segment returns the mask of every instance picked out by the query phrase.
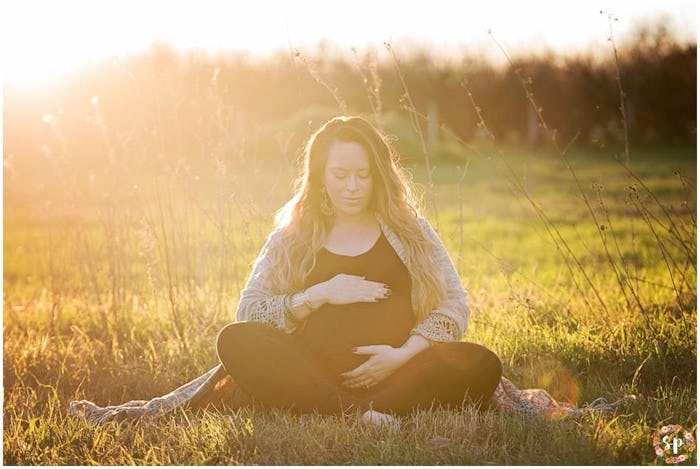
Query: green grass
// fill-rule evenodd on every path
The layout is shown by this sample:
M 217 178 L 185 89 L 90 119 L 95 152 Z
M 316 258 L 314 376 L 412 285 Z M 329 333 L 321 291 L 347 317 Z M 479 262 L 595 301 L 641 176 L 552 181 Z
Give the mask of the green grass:
M 479 154 L 462 149 L 451 160 L 470 162 L 459 189 L 461 170 L 453 164 L 441 163 L 434 170 L 436 217 L 432 210 L 429 188 L 425 212 L 434 225 L 439 221 L 441 234 L 467 288 L 473 312 L 466 340 L 484 344 L 502 357 L 505 375 L 521 388 L 544 387 L 557 398 L 581 405 L 603 395 L 610 401 L 632 392 L 638 399 L 610 414 L 587 415 L 574 420 L 528 419 L 495 411 L 479 413 L 472 409 L 421 411 L 403 419 L 398 429 L 366 428 L 350 418 L 294 415 L 279 411 L 244 409 L 229 413 L 199 412 L 180 413 L 151 422 L 93 427 L 66 415 L 71 399 L 89 399 L 103 405 L 161 395 L 215 365 L 214 340 L 219 329 L 232 320 L 239 293 L 272 222 L 272 212 L 289 197 L 292 176 L 287 165 L 231 162 L 224 171 L 212 161 L 202 160 L 201 166 L 157 177 L 151 174 L 115 170 L 113 177 L 71 188 L 36 191 L 36 197 L 14 197 L 12 191 L 22 180 L 7 181 L 5 191 L 4 262 L 3 456 L 5 464 L 172 464 L 427 464 L 656 464 L 651 435 L 665 424 L 679 424 L 696 434 L 696 270 L 683 267 L 686 253 L 664 228 L 665 216 L 649 195 L 641 192 L 638 209 L 627 201 L 627 188 L 633 181 L 608 152 L 574 149 L 569 159 L 598 217 L 610 216 L 605 241 L 617 266 L 627 266 L 642 307 L 625 302 L 600 235 L 561 157 L 542 151 L 485 149 Z M 695 149 L 632 153 L 632 167 L 671 214 L 676 225 L 688 229 L 687 242 L 695 247 Z M 559 233 L 549 231 L 515 184 L 519 180 Z M 673 172 L 677 170 L 693 179 L 687 197 Z M 416 181 L 428 187 L 424 165 L 410 168 Z M 657 240 L 642 217 L 642 212 L 656 216 Z M 601 206 L 591 183 L 604 185 Z M 661 248 L 678 267 L 669 272 Z M 515 179 L 509 175 L 504 161 L 515 170 Z M 624 257 L 618 258 L 615 238 Z

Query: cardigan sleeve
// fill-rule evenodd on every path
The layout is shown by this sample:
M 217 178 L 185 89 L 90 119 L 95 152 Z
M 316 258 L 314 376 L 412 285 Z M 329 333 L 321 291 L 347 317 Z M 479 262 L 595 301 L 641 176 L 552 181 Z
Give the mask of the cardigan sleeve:
M 434 255 L 441 269 L 446 286 L 446 296 L 430 314 L 412 330 L 413 334 L 420 335 L 432 341 L 444 342 L 461 340 L 467 329 L 471 311 L 467 299 L 467 294 L 445 247 L 437 234 L 424 218 L 419 217 L 419 222 L 428 236 L 434 243 Z
M 269 275 L 272 267 L 269 256 L 270 251 L 278 241 L 280 234 L 276 229 L 269 235 L 254 264 L 252 272 L 241 294 L 236 313 L 236 321 L 252 321 L 271 325 L 287 332 L 291 332 L 295 329 L 294 325 L 285 321 L 285 311 L 284 304 L 287 294 L 277 291 L 271 283 Z

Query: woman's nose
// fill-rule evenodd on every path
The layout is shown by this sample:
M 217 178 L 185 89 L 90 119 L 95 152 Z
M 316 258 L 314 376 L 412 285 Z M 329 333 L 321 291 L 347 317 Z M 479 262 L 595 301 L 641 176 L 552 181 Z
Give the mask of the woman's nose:
M 348 179 L 348 189 L 353 190 L 355 190 L 357 187 L 357 183 L 356 176 L 354 175 L 350 175 Z

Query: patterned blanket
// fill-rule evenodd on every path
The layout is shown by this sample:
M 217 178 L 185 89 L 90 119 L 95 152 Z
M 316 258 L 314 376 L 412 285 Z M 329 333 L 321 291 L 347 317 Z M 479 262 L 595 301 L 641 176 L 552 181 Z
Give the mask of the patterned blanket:
M 101 407 L 87 400 L 74 401 L 70 403 L 69 415 L 82 416 L 89 422 L 96 424 L 132 419 L 151 418 L 169 413 L 179 408 L 197 409 L 212 404 L 226 403 L 234 407 L 246 405 L 249 401 L 220 364 L 205 373 L 165 395 L 148 400 L 134 400 L 118 405 Z M 529 389 L 521 390 L 503 376 L 491 399 L 496 406 L 506 411 L 527 415 L 563 418 L 574 417 L 586 411 L 611 411 L 624 401 L 633 400 L 634 396 L 628 395 L 611 404 L 601 397 L 582 407 L 576 407 L 570 403 L 558 401 L 543 389 Z

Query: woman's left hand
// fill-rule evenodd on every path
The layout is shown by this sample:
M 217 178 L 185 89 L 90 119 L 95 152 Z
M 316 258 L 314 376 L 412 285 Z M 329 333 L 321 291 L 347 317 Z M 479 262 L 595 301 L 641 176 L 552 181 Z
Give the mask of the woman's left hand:
M 368 355 L 369 357 L 363 364 L 352 370 L 341 374 L 345 380 L 342 385 L 352 388 L 369 388 L 379 383 L 390 375 L 409 360 L 412 355 L 410 351 L 404 348 L 395 348 L 388 345 L 372 345 L 357 347 L 354 352 L 359 355 Z

